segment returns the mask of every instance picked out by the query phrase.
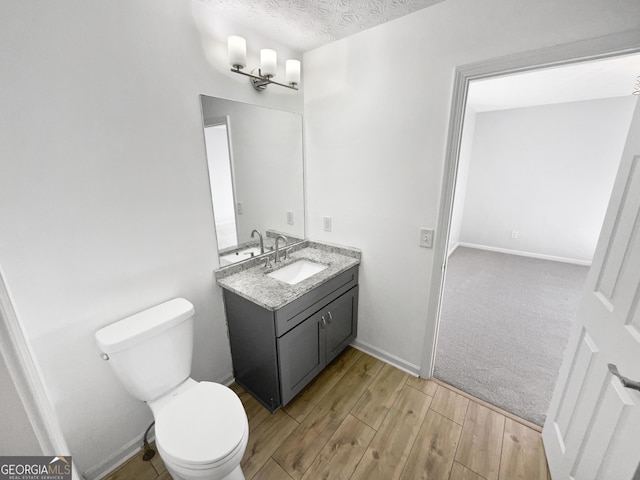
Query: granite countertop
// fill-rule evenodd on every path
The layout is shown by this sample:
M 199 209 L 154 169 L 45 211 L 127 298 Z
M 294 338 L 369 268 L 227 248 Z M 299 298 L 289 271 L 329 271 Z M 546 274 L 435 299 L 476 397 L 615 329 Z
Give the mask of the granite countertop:
M 298 248 L 289 252 L 288 259 L 277 264 L 273 262 L 273 254 L 271 254 L 271 267 L 265 268 L 265 257 L 262 256 L 240 266 L 222 268 L 216 271 L 217 283 L 222 287 L 245 298 L 273 312 L 354 266 L 360 264 L 361 252 L 356 249 L 336 246 L 315 242 L 306 241 L 299 244 Z M 320 264 L 327 265 L 326 269 L 294 285 L 271 278 L 267 274 L 302 259 L 306 259 Z

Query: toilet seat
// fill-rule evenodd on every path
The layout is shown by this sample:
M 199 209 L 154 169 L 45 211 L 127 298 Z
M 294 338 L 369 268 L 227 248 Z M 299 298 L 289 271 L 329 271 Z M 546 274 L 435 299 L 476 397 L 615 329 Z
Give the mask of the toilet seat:
M 222 385 L 210 382 L 200 382 L 165 405 L 155 415 L 156 444 L 165 458 L 174 464 L 194 469 L 206 469 L 224 463 L 245 446 L 243 440 L 248 434 L 248 424 L 246 414 L 240 400 L 232 390 Z

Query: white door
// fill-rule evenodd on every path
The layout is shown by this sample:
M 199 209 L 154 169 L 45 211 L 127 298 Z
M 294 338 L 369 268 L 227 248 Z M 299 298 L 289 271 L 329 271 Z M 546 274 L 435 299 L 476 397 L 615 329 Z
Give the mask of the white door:
M 640 480 L 640 392 L 623 386 L 621 382 L 608 368 L 608 364 L 615 364 L 621 375 L 640 382 L 640 108 L 636 107 L 620 167 L 586 284 L 585 291 L 572 332 L 543 430 L 543 440 L 553 480 L 592 480 Z

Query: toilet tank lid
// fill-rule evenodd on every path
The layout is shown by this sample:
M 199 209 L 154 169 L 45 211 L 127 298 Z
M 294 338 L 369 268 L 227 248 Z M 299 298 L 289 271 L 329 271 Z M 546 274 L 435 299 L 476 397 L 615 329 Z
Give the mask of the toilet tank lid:
M 95 338 L 98 345 L 103 352 L 108 354 L 123 350 L 157 334 L 193 316 L 194 312 L 194 307 L 189 301 L 183 298 L 176 298 L 123 319 L 98 330 L 95 334 Z

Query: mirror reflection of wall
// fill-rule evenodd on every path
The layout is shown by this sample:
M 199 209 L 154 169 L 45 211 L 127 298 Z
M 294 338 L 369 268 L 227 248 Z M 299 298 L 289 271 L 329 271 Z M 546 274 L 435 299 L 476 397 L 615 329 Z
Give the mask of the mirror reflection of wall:
M 218 246 L 222 265 L 248 258 L 242 251 L 236 258 L 230 255 L 247 246 L 257 244 L 258 239 L 250 237 L 252 230 L 256 229 L 262 232 L 267 248 L 272 244 L 277 234 L 285 234 L 291 243 L 304 239 L 304 213 L 302 115 L 298 114 L 201 95 L 203 120 Z

